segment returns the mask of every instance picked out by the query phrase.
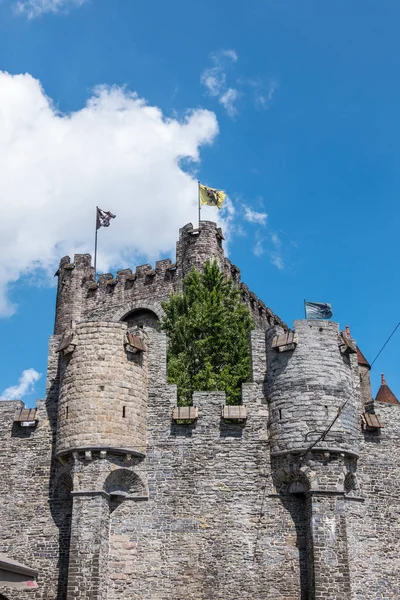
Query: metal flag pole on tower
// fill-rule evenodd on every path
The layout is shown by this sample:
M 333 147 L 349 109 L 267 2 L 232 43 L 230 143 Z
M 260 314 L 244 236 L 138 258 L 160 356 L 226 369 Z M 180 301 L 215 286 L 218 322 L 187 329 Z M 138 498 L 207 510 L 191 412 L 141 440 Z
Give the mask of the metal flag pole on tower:
M 96 206 L 96 212 L 95 231 L 95 240 L 94 259 L 95 281 L 97 281 L 97 273 L 96 269 L 97 261 L 97 243 L 98 223 L 98 206 Z
M 198 219 L 199 223 L 199 227 L 200 227 L 201 213 L 200 195 L 200 182 L 198 179 L 198 213 L 199 215 Z

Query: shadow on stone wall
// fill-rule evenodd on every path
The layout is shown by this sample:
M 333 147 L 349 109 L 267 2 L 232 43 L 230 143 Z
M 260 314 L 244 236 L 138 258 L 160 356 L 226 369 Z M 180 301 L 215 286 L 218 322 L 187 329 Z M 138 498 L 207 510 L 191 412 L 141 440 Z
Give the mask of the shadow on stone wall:
M 172 419 L 170 429 L 170 435 L 176 437 L 184 437 L 191 438 L 193 433 L 197 426 L 197 419 L 190 422 L 186 421 L 179 422 Z
M 73 482 L 68 467 L 61 464 L 55 457 L 57 426 L 58 403 L 60 372 L 60 363 L 57 357 L 57 368 L 51 385 L 46 398 L 46 410 L 51 432 L 51 441 L 52 449 L 49 488 L 49 506 L 52 517 L 58 529 L 58 547 L 59 551 L 57 564 L 58 570 L 57 595 L 55 600 L 65 600 L 67 593 L 68 570 L 69 564 L 69 551 L 71 531 L 72 511 L 72 504 L 73 500 L 71 494 L 73 487 Z
M 70 541 L 71 533 L 72 509 L 72 498 L 71 493 L 73 488 L 72 479 L 69 473 L 63 472 L 60 474 L 56 475 L 56 482 L 54 488 L 54 492 L 50 500 L 50 507 L 52 516 L 59 531 L 59 537 L 58 542 L 59 548 L 58 569 L 58 578 L 57 595 L 56 600 L 65 600 L 67 592 Z
M 227 421 L 221 418 L 220 423 L 220 437 L 225 438 L 223 437 L 240 438 L 243 436 L 243 432 L 246 424 L 243 422 Z
M 272 477 L 275 488 L 279 496 L 279 500 L 286 511 L 289 513 L 296 532 L 296 545 L 298 552 L 300 583 L 300 600 L 314 600 L 315 595 L 314 576 L 314 555 L 311 531 L 311 524 L 312 512 L 309 480 L 305 474 L 292 465 L 284 465 L 285 459 L 277 459 L 272 461 Z
M 309 519 L 311 510 L 310 504 L 310 500 L 305 493 L 295 493 L 281 494 L 280 500 L 285 509 L 290 513 L 296 532 L 296 545 L 298 549 L 299 557 L 300 586 L 301 592 L 300 600 L 314 600 L 312 581 L 313 579 L 313 562 L 312 558 L 313 554 L 311 545 Z

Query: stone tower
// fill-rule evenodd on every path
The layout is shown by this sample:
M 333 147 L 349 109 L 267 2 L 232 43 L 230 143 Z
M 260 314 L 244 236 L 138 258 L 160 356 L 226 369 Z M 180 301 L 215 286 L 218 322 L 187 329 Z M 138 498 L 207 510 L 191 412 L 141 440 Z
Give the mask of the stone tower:
M 64 486 L 67 480 L 73 502 L 70 530 L 67 599 L 81 598 L 83 592 L 93 600 L 105 600 L 107 593 L 110 511 L 119 500 L 148 498 L 148 481 L 146 464 L 148 397 L 155 392 L 161 374 L 165 379 L 165 344 L 157 329 L 157 323 L 162 313 L 161 302 L 174 290 L 180 288 L 182 280 L 192 267 L 201 268 L 207 259 L 216 260 L 221 269 L 238 277 L 238 270 L 225 259 L 222 247 L 222 233 L 213 222 L 202 221 L 196 230 L 190 223 L 180 230 L 176 263 L 169 260 L 157 262 L 154 269 L 149 265 L 137 266 L 135 274 L 129 269 L 118 272 L 116 278 L 109 274 L 101 275 L 97 284 L 90 255 L 75 255 L 73 264 L 68 256 L 61 259 L 58 271 L 58 285 L 55 326 L 58 360 L 57 383 L 57 424 L 55 458 L 63 466 L 57 469 Z M 257 320 L 279 322 L 254 296 L 247 299 Z
M 55 328 L 49 347 L 46 398 L 38 401 L 35 408 L 26 409 L 21 401 L 0 401 L 0 467 L 5 476 L 0 487 L 0 537 L 7 560 L 0 559 L 0 597 L 10 600 L 113 600 L 383 600 L 398 600 L 400 571 L 398 548 L 400 480 L 400 403 L 383 380 L 375 402 L 370 389 L 370 366 L 347 331 L 341 332 L 335 322 L 296 320 L 292 331 L 240 280 L 240 270 L 224 256 L 222 233 L 215 223 L 204 221 L 197 228 L 189 224 L 180 229 L 175 262 L 167 259 L 98 276 L 97 282 L 89 254 L 65 257 L 59 262 Z M 182 288 L 183 279 L 192 267 L 200 268 L 208 258 L 215 259 L 226 275 L 231 276 L 254 320 L 250 345 L 252 378 L 242 386 L 241 406 L 227 406 L 224 391 L 194 392 L 192 407 L 177 407 L 176 387 L 167 382 L 166 336 L 159 329 L 163 301 Z M 2 584 L 3 565 L 38 576 L 28 595 L 15 587 Z
M 286 334 L 278 327 L 268 331 L 268 359 L 267 396 L 270 410 L 269 431 L 271 450 L 272 475 L 277 490 L 288 495 L 287 502 L 293 505 L 292 509 L 298 521 L 298 527 L 306 530 L 302 551 L 302 597 L 323 600 L 334 598 L 350 598 L 350 578 L 344 510 L 344 494 L 353 488 L 359 450 L 358 435 L 360 406 L 356 348 L 345 334 L 339 335 L 338 325 L 332 322 L 303 320 L 294 322 L 294 333 Z M 333 588 L 337 595 L 332 595 Z

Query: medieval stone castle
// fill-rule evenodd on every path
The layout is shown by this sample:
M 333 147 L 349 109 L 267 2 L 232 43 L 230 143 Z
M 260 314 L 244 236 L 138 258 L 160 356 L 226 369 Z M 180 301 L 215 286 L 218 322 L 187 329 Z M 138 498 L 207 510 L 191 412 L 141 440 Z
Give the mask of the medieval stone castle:
M 180 230 L 175 264 L 168 260 L 125 270 L 96 278 L 89 254 L 64 258 L 60 261 L 54 335 L 50 337 L 46 399 L 38 401 L 35 409 L 25 409 L 22 401 L 0 401 L 1 520 L 0 597 L 13 600 L 245 600 L 400 600 L 400 404 L 384 381 L 375 402 L 372 398 L 369 377 L 370 366 L 347 331 L 341 333 L 334 322 L 298 320 L 291 331 L 240 280 L 240 271 L 224 257 L 221 231 L 211 222 L 203 221 L 197 230 L 190 223 Z M 227 407 L 223 392 L 195 392 L 192 407 L 177 408 L 176 389 L 166 381 L 166 337 L 156 326 L 162 314 L 161 302 L 181 286 L 183 278 L 193 266 L 199 268 L 210 257 L 237 283 L 257 325 L 251 336 L 252 381 L 242 386 L 242 406 Z M 24 576 L 28 590 L 22 592 Z

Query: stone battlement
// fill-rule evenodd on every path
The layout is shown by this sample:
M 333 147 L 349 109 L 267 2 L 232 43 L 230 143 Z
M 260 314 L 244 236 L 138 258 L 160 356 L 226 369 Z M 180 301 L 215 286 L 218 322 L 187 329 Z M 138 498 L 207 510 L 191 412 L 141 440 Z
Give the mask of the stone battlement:
M 241 281 L 239 269 L 224 256 L 222 233 L 213 222 L 201 221 L 198 230 L 191 223 L 180 229 L 175 262 L 167 259 L 96 277 L 89 253 L 62 258 L 59 269 L 55 332 L 49 341 L 46 399 L 28 410 L 21 401 L 0 402 L 0 467 L 4 475 L 0 489 L 2 552 L 38 571 L 38 586 L 30 592 L 32 600 L 120 600 L 133 598 L 145 600 L 267 600 L 303 598 L 309 600 L 394 600 L 399 594 L 400 566 L 398 548 L 400 478 L 400 404 L 383 402 L 395 398 L 381 393 L 382 402 L 372 402 L 368 364 L 348 332 L 339 332 L 336 322 L 297 320 L 292 331 Z M 167 382 L 167 337 L 158 327 L 164 299 L 181 288 L 184 277 L 194 267 L 201 269 L 208 257 L 217 261 L 224 274 L 231 276 L 255 320 L 250 342 L 252 378 L 242 385 L 241 406 L 227 406 L 224 391 L 193 392 L 193 407 L 177 407 L 177 388 Z M 0 588 L 0 597 L 21 600 L 21 590 Z
M 160 303 L 167 299 L 171 293 L 180 289 L 183 279 L 192 267 L 201 268 L 207 259 L 217 260 L 220 267 L 240 288 L 244 300 L 251 310 L 256 326 L 265 329 L 273 325 L 280 325 L 287 330 L 287 326 L 240 280 L 240 270 L 224 256 L 222 244 L 223 237 L 220 229 L 213 222 L 201 221 L 199 229 L 194 229 L 191 222 L 181 229 L 176 252 L 176 260 L 173 264 L 170 258 L 157 261 L 154 266 L 147 264 L 137 266 L 134 271 L 128 268 L 118 271 L 115 276 L 111 273 L 100 274 L 96 283 L 91 254 L 76 254 L 72 263 L 69 256 L 63 257 L 56 274 L 59 280 L 58 285 L 55 333 L 60 334 L 74 322 L 103 319 L 112 320 L 126 307 L 126 313 L 135 302 L 148 299 L 158 306 L 157 316 L 160 317 Z

